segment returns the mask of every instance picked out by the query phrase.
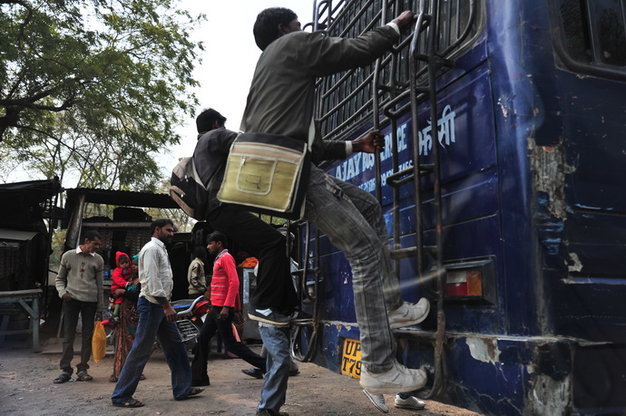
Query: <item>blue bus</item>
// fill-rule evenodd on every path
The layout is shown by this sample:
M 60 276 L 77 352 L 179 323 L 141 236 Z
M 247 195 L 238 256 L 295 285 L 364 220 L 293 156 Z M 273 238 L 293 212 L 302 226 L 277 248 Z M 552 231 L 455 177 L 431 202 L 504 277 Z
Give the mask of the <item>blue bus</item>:
M 413 33 L 404 35 L 393 51 L 369 66 L 318 80 L 316 117 L 325 140 L 349 140 L 375 127 L 385 133 L 386 147 L 379 156 L 359 154 L 323 166 L 328 172 L 377 195 L 383 208 L 391 246 L 405 301 L 427 296 L 432 306 L 430 317 L 419 326 L 397 330 L 399 359 L 412 368 L 427 366 L 430 382 L 422 395 L 490 415 L 626 415 L 626 184 L 626 82 L 626 0 L 336 0 L 315 1 L 312 30 L 326 30 L 330 35 L 354 37 L 391 19 L 407 8 L 418 13 Z M 359 337 L 354 314 L 350 267 L 344 256 L 309 223 L 293 223 L 300 269 L 295 273 L 303 308 L 313 319 L 301 321 L 292 334 L 292 352 L 301 359 L 313 361 L 337 372 L 359 377 Z

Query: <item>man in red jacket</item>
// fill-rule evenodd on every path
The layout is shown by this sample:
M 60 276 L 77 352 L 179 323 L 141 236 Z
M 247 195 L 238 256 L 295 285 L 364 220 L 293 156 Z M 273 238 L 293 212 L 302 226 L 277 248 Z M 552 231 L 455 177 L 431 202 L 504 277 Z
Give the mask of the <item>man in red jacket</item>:
M 192 385 L 210 385 L 210 380 L 207 374 L 207 363 L 211 339 L 217 330 L 219 331 L 225 346 L 226 351 L 236 355 L 245 361 L 259 369 L 264 374 L 266 370 L 266 364 L 265 360 L 242 343 L 237 341 L 233 335 L 233 327 L 232 323 L 235 310 L 240 306 L 239 289 L 240 285 L 234 258 L 227 250 L 227 237 L 218 231 L 209 235 L 207 250 L 216 257 L 214 261 L 210 289 L 205 293 L 205 297 L 209 297 L 212 307 L 198 336 L 198 340 L 192 364 Z

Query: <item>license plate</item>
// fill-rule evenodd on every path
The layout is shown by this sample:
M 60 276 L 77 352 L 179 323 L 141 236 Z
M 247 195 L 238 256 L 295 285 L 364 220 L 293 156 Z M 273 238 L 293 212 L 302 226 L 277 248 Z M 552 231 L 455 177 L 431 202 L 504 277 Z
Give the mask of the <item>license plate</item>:
M 360 341 L 346 338 L 343 343 L 342 361 L 341 368 L 341 373 L 348 376 L 359 379 L 361 374 L 361 348 Z

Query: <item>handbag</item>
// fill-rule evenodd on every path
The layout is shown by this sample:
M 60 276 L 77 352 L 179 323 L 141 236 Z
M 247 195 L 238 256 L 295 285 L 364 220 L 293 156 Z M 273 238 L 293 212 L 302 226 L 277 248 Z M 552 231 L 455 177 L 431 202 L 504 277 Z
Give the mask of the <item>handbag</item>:
M 224 203 L 239 205 L 251 211 L 289 219 L 298 219 L 302 217 L 304 202 L 310 167 L 310 156 L 306 142 L 279 135 L 255 133 L 242 133 L 233 142 L 227 159 L 224 176 L 217 198 Z
M 92 354 L 93 358 L 96 363 L 100 362 L 105 356 L 106 352 L 106 332 L 102 321 L 96 321 L 94 327 L 92 338 Z

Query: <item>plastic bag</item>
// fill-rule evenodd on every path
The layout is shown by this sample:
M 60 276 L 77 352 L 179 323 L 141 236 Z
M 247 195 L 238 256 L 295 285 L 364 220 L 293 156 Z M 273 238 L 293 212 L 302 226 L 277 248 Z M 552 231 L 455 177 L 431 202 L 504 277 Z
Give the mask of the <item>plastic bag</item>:
M 93 358 L 96 363 L 100 362 L 105 356 L 106 352 L 106 334 L 104 326 L 101 321 L 96 321 L 92 338 L 92 354 Z

